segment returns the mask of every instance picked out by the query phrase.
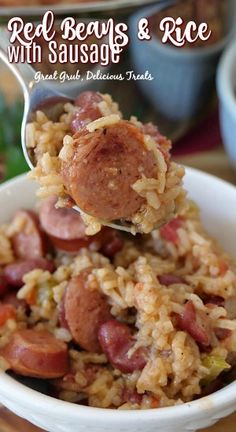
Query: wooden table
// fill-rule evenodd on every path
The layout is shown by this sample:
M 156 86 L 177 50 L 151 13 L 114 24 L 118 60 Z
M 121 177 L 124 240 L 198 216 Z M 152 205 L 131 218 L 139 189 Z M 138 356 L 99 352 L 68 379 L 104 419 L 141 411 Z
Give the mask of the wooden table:
M 194 155 L 186 156 L 176 159 L 179 162 L 192 167 L 197 168 L 217 176 L 234 184 L 236 184 L 236 173 L 231 167 L 227 156 L 224 151 L 223 147 L 219 142 L 219 147 L 212 151 L 201 153 L 195 153 Z M 37 428 L 29 423 L 18 417 L 6 409 L 4 408 L 0 408 L 0 432 L 43 432 L 41 429 Z M 236 412 L 234 414 L 216 424 L 215 426 L 202 430 L 202 432 L 236 432 Z M 3 89 L 7 95 L 9 100 L 14 100 L 18 91 L 12 82 L 12 78 L 9 79 L 8 74 L 2 73 L 1 76 L 1 82 L 5 84 Z

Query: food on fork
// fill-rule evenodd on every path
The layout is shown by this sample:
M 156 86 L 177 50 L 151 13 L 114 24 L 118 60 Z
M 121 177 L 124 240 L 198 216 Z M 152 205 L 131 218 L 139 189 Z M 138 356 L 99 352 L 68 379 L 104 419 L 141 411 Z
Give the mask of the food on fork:
M 55 206 L 60 207 L 73 206 L 81 211 L 81 216 L 87 227 L 86 234 L 90 235 L 98 232 L 103 225 L 117 226 L 116 222 L 133 233 L 147 233 L 171 219 L 179 211 L 185 202 L 185 193 L 182 186 L 182 178 L 185 170 L 170 159 L 171 142 L 159 133 L 158 129 L 150 123 L 143 124 L 133 117 L 129 120 L 123 120 L 117 104 L 113 102 L 110 96 L 92 92 L 84 92 L 79 95 L 74 104 L 68 103 L 64 105 L 64 112 L 57 122 L 50 121 L 43 112 L 37 110 L 35 120 L 27 125 L 26 141 L 32 162 L 36 166 L 30 176 L 40 182 L 39 196 L 55 195 L 59 198 Z

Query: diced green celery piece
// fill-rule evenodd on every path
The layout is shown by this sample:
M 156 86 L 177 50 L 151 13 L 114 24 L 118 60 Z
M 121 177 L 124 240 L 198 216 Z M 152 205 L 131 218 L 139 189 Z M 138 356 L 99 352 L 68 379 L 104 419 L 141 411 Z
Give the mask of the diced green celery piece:
M 204 384 L 212 381 L 218 377 L 218 376 L 223 370 L 230 369 L 231 367 L 221 356 L 213 355 L 208 355 L 202 359 L 202 365 L 208 369 L 208 373 L 204 380 Z

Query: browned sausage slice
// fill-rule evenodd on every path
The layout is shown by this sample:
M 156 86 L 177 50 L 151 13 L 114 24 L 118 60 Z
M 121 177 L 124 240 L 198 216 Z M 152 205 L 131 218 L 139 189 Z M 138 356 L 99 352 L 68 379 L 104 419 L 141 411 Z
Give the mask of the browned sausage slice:
M 8 284 L 13 287 L 20 288 L 24 284 L 23 280 L 23 276 L 27 273 L 35 269 L 39 269 L 46 270 L 52 273 L 55 269 L 54 263 L 53 262 L 43 258 L 36 259 L 20 260 L 6 266 L 3 273 Z
M 112 319 L 102 324 L 99 329 L 98 336 L 99 341 L 103 351 L 106 355 L 113 366 L 119 370 L 124 373 L 131 373 L 137 370 L 142 370 L 145 366 L 147 361 L 146 356 L 147 353 L 145 348 L 140 348 L 136 351 L 129 357 L 128 354 L 129 350 L 134 346 L 135 341 L 132 335 L 130 327 L 125 324 L 121 323 L 114 319 Z
M 81 109 L 75 113 L 72 119 L 71 124 L 71 129 L 74 134 L 87 124 L 92 121 L 97 119 L 102 116 L 100 109 L 99 111 L 98 103 L 102 101 L 102 97 L 98 92 L 87 91 L 82 93 L 76 98 L 75 102 L 75 106 L 79 107 Z
M 78 212 L 70 208 L 56 208 L 55 206 L 57 199 L 55 196 L 51 196 L 41 202 L 39 214 L 40 222 L 43 228 L 50 238 L 54 246 L 58 249 L 70 252 L 77 251 L 81 248 L 89 245 L 94 239 L 85 235 L 85 226 Z
M 29 259 L 42 258 L 46 251 L 46 238 L 43 232 L 40 227 L 39 222 L 37 215 L 32 211 L 23 209 L 16 212 L 13 222 L 19 218 L 20 228 L 19 232 L 13 236 L 12 241 L 15 254 L 17 258 L 22 259 Z
M 55 378 L 63 376 L 68 371 L 68 354 L 67 347 L 65 343 L 56 339 L 52 334 L 47 331 L 37 331 L 30 329 L 23 329 L 13 333 L 9 342 L 5 347 L 1 349 L 0 353 L 7 361 L 14 372 L 22 375 L 40 378 Z
M 177 275 L 169 274 L 158 275 L 158 279 L 160 283 L 161 284 L 166 286 L 170 286 L 172 284 L 178 284 L 182 283 L 184 284 L 186 283 L 183 277 Z
M 82 210 L 92 216 L 105 220 L 113 220 L 117 219 L 128 218 L 140 209 L 144 199 L 133 190 L 132 186 L 143 174 L 147 177 L 157 177 L 157 164 L 153 152 L 147 150 L 144 144 L 144 136 L 141 130 L 131 123 L 127 121 L 120 120 L 119 122 L 86 134 L 81 134 L 75 135 L 73 156 L 67 160 L 62 162 L 62 173 L 63 181 L 70 195 Z
M 85 350 L 93 352 L 99 352 L 101 351 L 98 339 L 98 330 L 102 323 L 111 318 L 110 308 L 104 295 L 102 295 L 99 291 L 90 289 L 87 279 L 90 271 L 85 269 L 79 276 L 72 278 L 67 287 L 65 295 L 65 318 L 73 338 L 75 342 L 79 344 Z

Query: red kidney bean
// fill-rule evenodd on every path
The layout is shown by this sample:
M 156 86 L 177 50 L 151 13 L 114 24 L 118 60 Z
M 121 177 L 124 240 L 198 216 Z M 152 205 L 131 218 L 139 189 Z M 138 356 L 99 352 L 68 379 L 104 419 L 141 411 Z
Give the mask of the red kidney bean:
M 103 235 L 104 236 L 102 240 L 103 244 L 101 249 L 100 252 L 104 255 L 109 258 L 113 258 L 119 251 L 121 251 L 124 245 L 124 241 L 120 234 L 115 230 L 111 229 L 108 229 L 104 230 Z
M 130 327 L 117 321 L 118 320 L 113 319 L 106 322 L 100 326 L 98 334 L 98 338 L 102 349 L 108 358 L 113 367 L 118 369 L 124 373 L 131 373 L 136 370 L 142 370 L 145 366 L 147 361 L 146 356 L 146 352 L 144 348 L 140 348 L 133 353 L 131 357 L 128 356 L 128 351 L 135 345 L 135 341 L 132 335 Z
M 163 285 L 168 286 L 172 284 L 182 283 L 186 283 L 185 282 L 184 278 L 181 277 L 176 275 L 169 274 L 159 275 L 158 278 L 159 282 Z
M 138 393 L 136 389 L 129 389 L 126 387 L 125 387 L 122 393 L 122 397 L 123 403 L 128 402 L 132 403 L 133 404 L 141 404 L 142 402 L 143 395 Z
M 229 337 L 230 335 L 231 337 L 232 332 L 231 330 L 222 328 L 215 328 L 214 331 L 216 336 L 220 341 L 225 339 Z
M 194 340 L 202 346 L 208 347 L 210 344 L 210 338 L 208 333 L 205 328 L 204 329 L 200 322 L 199 324 L 197 321 L 197 316 L 193 302 L 190 300 L 185 304 L 184 311 L 181 315 L 179 314 L 175 314 L 176 322 L 178 328 L 190 334 Z

